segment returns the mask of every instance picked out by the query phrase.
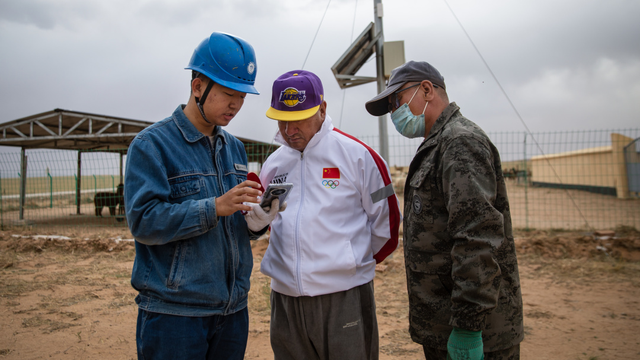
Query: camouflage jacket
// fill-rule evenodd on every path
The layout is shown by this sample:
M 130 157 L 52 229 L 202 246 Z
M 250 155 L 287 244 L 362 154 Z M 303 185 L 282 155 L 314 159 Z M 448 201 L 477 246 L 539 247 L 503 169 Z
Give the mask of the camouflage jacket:
M 524 334 L 521 290 L 507 194 L 498 151 L 480 127 L 463 117 L 455 103 L 451 103 L 438 118 L 425 141 L 421 144 L 410 166 L 404 193 L 404 249 L 410 308 L 410 333 L 415 342 L 431 347 L 445 349 L 452 326 L 475 331 L 482 330 L 485 353 L 512 347 L 522 341 Z

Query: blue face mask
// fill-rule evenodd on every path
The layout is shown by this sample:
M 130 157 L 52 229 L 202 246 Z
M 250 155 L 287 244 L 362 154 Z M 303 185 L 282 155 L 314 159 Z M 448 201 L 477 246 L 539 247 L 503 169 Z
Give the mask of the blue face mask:
M 425 126 L 424 113 L 426 110 L 428 103 L 427 101 L 422 114 L 418 116 L 414 115 L 409 108 L 409 105 L 415 96 L 419 88 L 418 88 L 408 103 L 402 105 L 391 114 L 392 121 L 397 131 L 404 136 L 408 138 L 425 137 Z

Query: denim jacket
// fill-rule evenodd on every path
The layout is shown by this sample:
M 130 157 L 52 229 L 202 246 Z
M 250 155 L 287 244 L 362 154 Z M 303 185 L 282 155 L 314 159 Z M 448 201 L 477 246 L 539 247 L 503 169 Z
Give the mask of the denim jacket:
M 184 114 L 183 106 L 179 106 L 170 117 L 150 126 L 139 133 L 129 147 L 126 164 L 125 185 L 126 214 L 130 230 L 135 239 L 136 253 L 131 281 L 132 285 L 139 293 L 136 302 L 140 308 L 152 312 L 186 316 L 202 316 L 231 314 L 246 307 L 253 261 L 249 239 L 259 236 L 249 231 L 243 215 L 239 211 L 227 217 L 216 217 L 215 199 L 247 179 L 247 157 L 242 142 L 219 127 L 215 127 L 213 141 L 198 131 Z

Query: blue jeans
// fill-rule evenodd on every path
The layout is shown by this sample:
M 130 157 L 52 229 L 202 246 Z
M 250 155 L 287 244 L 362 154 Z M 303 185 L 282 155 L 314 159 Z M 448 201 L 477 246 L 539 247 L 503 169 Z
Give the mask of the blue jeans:
M 165 359 L 169 360 L 188 359 L 234 359 L 243 360 L 246 348 L 248 336 L 248 312 L 247 307 L 231 315 L 216 315 L 204 317 L 188 317 L 149 312 L 139 308 L 137 322 L 136 335 L 138 359 Z

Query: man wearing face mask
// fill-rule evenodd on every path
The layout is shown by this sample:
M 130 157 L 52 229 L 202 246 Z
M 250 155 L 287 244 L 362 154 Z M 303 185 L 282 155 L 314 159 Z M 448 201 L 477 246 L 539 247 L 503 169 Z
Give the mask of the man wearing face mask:
M 393 70 L 386 90 L 366 103 L 366 109 L 371 115 L 380 116 L 389 112 L 397 130 L 407 138 L 425 137 L 410 165 L 404 192 L 404 249 L 410 308 L 410 331 L 413 341 L 422 344 L 427 359 L 519 359 L 519 345 L 524 336 L 521 289 L 507 194 L 498 151 L 481 128 L 463 116 L 455 102 L 449 102 L 444 79 L 436 69 L 426 62 L 411 61 Z

